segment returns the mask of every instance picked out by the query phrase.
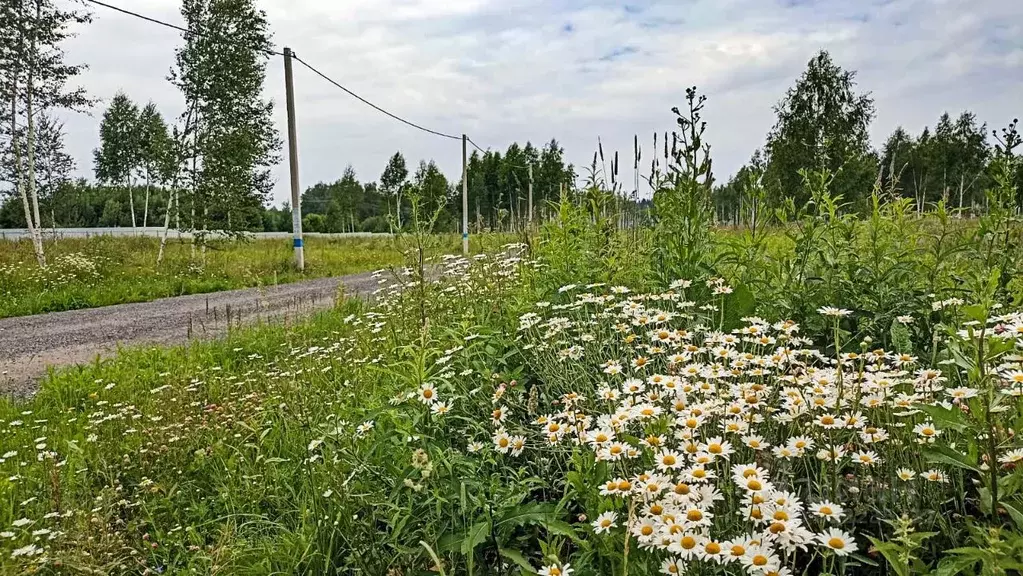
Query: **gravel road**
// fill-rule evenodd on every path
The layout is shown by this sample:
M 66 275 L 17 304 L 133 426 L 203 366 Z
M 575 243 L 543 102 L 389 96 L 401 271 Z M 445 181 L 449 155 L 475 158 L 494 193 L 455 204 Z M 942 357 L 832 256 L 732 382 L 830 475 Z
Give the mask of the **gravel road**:
M 190 338 L 214 338 L 227 332 L 228 312 L 233 325 L 292 318 L 333 306 L 340 284 L 347 295 L 368 295 L 379 286 L 369 272 L 344 277 L 319 279 L 270 287 L 183 296 L 153 301 L 6 319 L 0 319 L 0 394 L 25 397 L 33 394 L 49 366 L 58 367 L 92 362 L 98 357 L 110 357 L 120 346 L 171 345 L 187 342 Z

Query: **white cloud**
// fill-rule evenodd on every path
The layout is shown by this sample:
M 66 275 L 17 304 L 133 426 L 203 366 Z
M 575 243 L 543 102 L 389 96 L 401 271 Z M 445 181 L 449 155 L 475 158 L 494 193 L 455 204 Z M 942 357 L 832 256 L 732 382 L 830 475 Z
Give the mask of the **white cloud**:
M 278 46 L 290 46 L 304 59 L 364 97 L 411 120 L 443 132 L 468 133 L 478 144 L 503 149 L 512 141 L 540 143 L 556 137 L 576 165 L 588 165 L 600 135 L 607 151 L 618 149 L 630 159 L 633 134 L 640 134 L 648 165 L 651 132 L 672 129 L 671 106 L 682 105 L 686 86 L 697 85 L 709 98 L 706 114 L 718 172 L 730 173 L 750 156 L 774 121 L 772 108 L 818 48 L 828 49 L 843 67 L 859 70 L 860 89 L 873 91 L 879 113 L 871 133 L 877 144 L 899 123 L 915 133 L 945 111 L 975 110 L 981 120 L 998 127 L 1019 113 L 1023 95 L 1023 3 L 1000 0 L 636 0 L 628 4 L 595 0 L 263 0 Z M 452 179 L 460 173 L 460 143 L 424 134 L 378 114 L 299 66 L 296 70 L 302 185 L 337 178 L 350 162 L 363 180 L 377 179 L 388 157 L 400 148 L 411 161 L 432 157 Z M 90 64 L 82 82 L 92 94 L 108 101 L 119 88 L 138 101 L 153 100 L 171 118 L 181 113 L 181 98 L 166 80 L 180 36 L 173 31 L 95 7 L 96 20 L 68 45 L 69 60 Z M 68 118 L 69 143 L 83 174 L 89 173 L 102 104 L 91 117 Z M 113 3 L 171 22 L 180 22 L 177 0 L 108 0 Z M 268 69 L 267 94 L 279 104 L 276 119 L 284 135 L 283 66 L 276 58 Z M 286 163 L 277 168 L 276 202 L 288 197 Z

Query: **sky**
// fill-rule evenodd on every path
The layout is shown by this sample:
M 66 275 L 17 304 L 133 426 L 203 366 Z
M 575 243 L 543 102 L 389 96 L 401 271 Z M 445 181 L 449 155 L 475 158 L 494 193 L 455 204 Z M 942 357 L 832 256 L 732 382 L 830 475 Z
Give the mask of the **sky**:
M 719 180 L 736 171 L 762 143 L 775 119 L 773 108 L 819 49 L 827 49 L 840 66 L 857 71 L 858 91 L 872 92 L 878 112 L 870 133 L 876 147 L 900 124 L 915 135 L 945 112 L 972 111 L 993 129 L 1023 114 L 1023 1 L 1011 0 L 605 0 L 256 0 L 267 13 L 277 48 L 290 47 L 303 59 L 363 97 L 403 117 L 440 132 L 467 135 L 482 147 L 503 151 L 512 142 L 541 144 L 555 137 L 577 167 L 589 166 L 599 138 L 608 157 L 619 150 L 622 170 L 631 170 L 633 136 L 639 134 L 646 169 L 652 152 L 652 134 L 674 128 L 673 106 L 684 106 L 686 87 L 697 86 L 708 98 L 704 116 Z M 298 65 L 294 71 L 301 186 L 336 180 L 350 163 L 362 181 L 377 180 L 391 155 L 400 149 L 410 164 L 433 158 L 452 181 L 461 178 L 461 143 L 422 132 L 387 118 Z M 92 5 L 95 20 L 65 45 L 69 62 L 89 65 L 79 81 L 99 102 L 91 113 L 66 116 L 67 144 L 82 176 L 90 177 L 101 112 L 119 89 L 139 103 L 153 101 L 168 119 L 176 120 L 184 109 L 181 94 L 167 81 L 181 33 Z M 279 56 L 269 62 L 264 95 L 276 103 L 275 124 L 286 139 L 283 61 Z M 179 0 L 105 0 L 112 4 L 180 25 Z M 282 163 L 275 168 L 274 204 L 279 204 L 290 195 L 285 148 Z

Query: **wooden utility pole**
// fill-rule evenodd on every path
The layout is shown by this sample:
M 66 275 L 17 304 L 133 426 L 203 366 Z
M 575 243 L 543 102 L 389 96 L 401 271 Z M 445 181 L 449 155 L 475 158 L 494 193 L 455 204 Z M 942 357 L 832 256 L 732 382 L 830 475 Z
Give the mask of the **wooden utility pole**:
M 467 169 L 467 137 L 464 133 L 462 136 L 462 166 L 463 170 L 462 179 L 462 227 L 463 255 L 469 255 L 469 240 L 468 217 L 467 179 L 468 178 Z
M 528 185 L 528 225 L 531 229 L 533 222 L 533 174 L 532 163 L 528 167 L 529 180 Z
M 286 90 L 286 101 L 288 125 L 290 175 L 292 206 L 294 258 L 298 271 L 304 271 L 304 247 L 303 239 L 298 157 L 297 140 L 297 131 L 295 115 L 295 103 L 293 83 L 292 49 L 284 47 L 284 55 Z

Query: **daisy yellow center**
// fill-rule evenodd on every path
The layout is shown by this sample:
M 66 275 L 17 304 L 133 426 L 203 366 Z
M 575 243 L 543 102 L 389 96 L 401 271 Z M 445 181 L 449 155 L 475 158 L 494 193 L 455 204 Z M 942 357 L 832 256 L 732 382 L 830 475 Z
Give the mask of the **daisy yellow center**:
M 752 500 L 753 504 L 758 505 L 764 503 L 765 500 L 761 495 L 757 494 L 753 496 Z
M 609 439 L 607 435 L 602 433 L 598 433 L 594 438 L 596 442 L 605 442 Z
M 784 523 L 780 522 L 775 522 L 770 525 L 769 530 L 772 534 L 778 534 L 785 531 L 786 527 Z
M 702 520 L 703 516 L 702 511 L 694 509 L 688 511 L 686 515 L 687 520 L 693 522 Z
M 657 446 L 661 444 L 660 440 L 661 439 L 656 436 L 650 436 L 646 438 L 647 445 L 648 444 L 652 446 Z
M 789 515 L 783 510 L 777 510 L 773 515 L 774 520 L 784 521 L 789 519 Z
M 712 454 L 721 454 L 723 450 L 722 446 L 720 444 L 714 443 L 715 444 L 710 444 L 708 447 L 708 451 Z
M 690 487 L 686 484 L 680 483 L 675 486 L 674 492 L 679 495 L 688 495 L 690 492 Z
M 645 525 L 643 526 L 642 526 L 640 531 L 643 536 L 648 536 L 652 534 L 654 530 L 654 528 L 650 525 Z
M 555 567 L 552 567 L 549 571 L 550 576 L 562 576 L 562 572 L 559 568 Z
M 692 471 L 692 476 L 695 478 L 702 478 L 706 477 L 706 471 L 701 468 L 697 468 Z
M 759 520 L 763 517 L 762 511 L 758 508 L 754 508 L 751 512 L 750 516 L 754 519 Z
M 683 549 L 691 549 L 695 547 L 697 543 L 695 538 L 691 536 L 685 536 L 680 540 L 680 544 Z
M 822 506 L 820 509 L 820 513 L 823 515 L 829 515 L 833 514 L 833 511 L 831 507 L 826 506 Z
M 610 450 L 611 454 L 616 455 L 621 454 L 622 450 L 622 447 L 618 446 L 612 446 Z
M 808 444 L 804 441 L 800 440 L 801 441 L 797 441 L 794 445 L 797 449 L 804 449 L 807 445 Z
M 609 490 L 617 490 L 618 488 L 618 484 L 617 482 L 612 480 L 613 481 L 608 481 L 606 484 L 606 489 Z
M 762 483 L 756 479 L 752 479 L 748 481 L 747 485 L 747 489 L 757 491 L 762 489 Z
M 688 418 L 685 423 L 687 427 L 692 428 L 696 428 L 698 425 L 698 420 L 694 418 Z
M 752 561 L 753 566 L 765 566 L 768 562 L 768 558 L 762 554 L 758 554 L 753 556 Z
M 630 482 L 626 480 L 623 480 L 618 483 L 618 490 L 621 491 L 627 491 L 631 490 L 632 486 Z
M 831 425 L 835 423 L 835 419 L 831 416 L 826 416 L 828 415 L 821 417 L 821 423 L 825 425 Z
M 612 521 L 610 519 L 606 518 L 600 521 L 600 523 L 601 527 L 606 528 L 610 527 L 612 525 Z
M 657 516 L 661 515 L 663 511 L 663 507 L 659 504 L 655 504 L 650 507 L 649 512 L 650 510 L 650 514 Z
M 500 438 L 499 443 L 500 447 L 504 448 L 509 446 L 510 442 L 507 438 Z
M 843 549 L 845 546 L 845 542 L 841 538 L 833 537 L 828 540 L 828 546 L 834 549 Z
M 719 554 L 721 551 L 721 547 L 718 543 L 710 542 L 706 544 L 704 549 L 706 553 L 711 554 Z
M 935 433 L 934 429 L 930 428 L 923 428 L 921 432 L 925 436 L 931 436 Z
M 662 462 L 666 465 L 671 466 L 669 465 L 674 465 L 676 463 L 676 459 L 674 455 L 668 454 L 662 458 Z
M 744 546 L 738 545 L 733 545 L 730 550 L 731 555 L 736 557 L 744 555 L 746 551 Z
M 642 410 L 642 414 L 645 416 L 651 416 L 655 413 L 654 412 L 653 408 L 647 407 Z
M 424 398 L 428 399 L 433 397 L 433 390 L 429 389 L 425 389 L 422 393 Z

